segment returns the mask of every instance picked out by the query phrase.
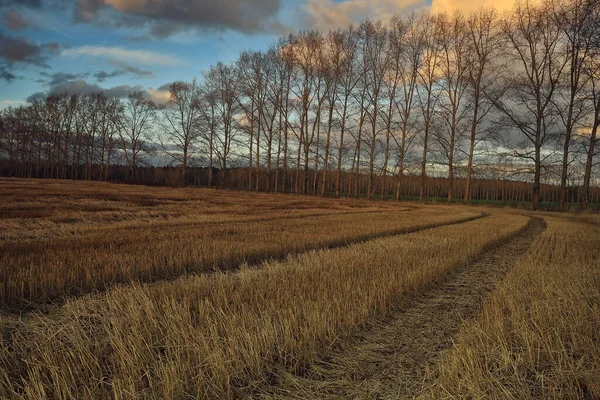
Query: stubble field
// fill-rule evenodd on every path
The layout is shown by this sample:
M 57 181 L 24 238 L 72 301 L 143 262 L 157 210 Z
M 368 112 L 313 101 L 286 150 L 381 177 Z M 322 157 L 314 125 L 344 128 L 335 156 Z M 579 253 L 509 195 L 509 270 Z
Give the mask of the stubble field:
M 352 200 L 208 190 L 155 188 L 98 183 L 0 179 L 0 398 L 16 399 L 355 398 L 598 398 L 600 391 L 600 223 L 596 215 L 535 214 L 499 209 Z

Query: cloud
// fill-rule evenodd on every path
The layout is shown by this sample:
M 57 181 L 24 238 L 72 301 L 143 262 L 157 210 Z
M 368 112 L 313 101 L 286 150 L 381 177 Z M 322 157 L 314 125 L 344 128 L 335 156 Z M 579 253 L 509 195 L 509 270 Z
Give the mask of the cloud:
M 394 15 L 399 14 L 403 14 L 422 9 L 427 7 L 425 0 L 346 0 L 339 2 L 335 2 L 331 0 L 308 0 L 302 10 L 304 23 L 314 29 L 325 31 L 332 29 L 343 28 L 353 23 L 359 22 L 367 18 L 378 20 L 387 21 Z
M 6 26 L 9 30 L 16 31 L 20 31 L 32 25 L 26 21 L 20 14 L 13 10 L 9 10 L 4 16 L 4 21 Z
M 83 95 L 102 92 L 109 97 L 116 98 L 124 98 L 136 91 L 145 91 L 142 87 L 138 85 L 133 86 L 127 85 L 122 85 L 109 88 L 103 88 L 95 84 L 90 84 L 82 79 L 79 79 L 71 81 L 65 82 L 58 85 L 54 86 L 49 90 L 45 92 L 36 92 L 27 98 L 27 102 L 43 99 L 50 95 L 67 93 L 68 94 Z
M 103 88 L 96 84 L 91 84 L 83 79 L 77 79 L 53 86 L 48 91 L 35 92 L 27 98 L 27 102 L 41 101 L 51 95 L 56 94 L 83 95 L 102 92 L 107 96 L 113 98 L 125 98 L 130 94 L 139 91 L 146 93 L 147 97 L 158 104 L 164 104 L 169 100 L 170 96 L 168 88 L 164 91 L 164 85 L 157 89 L 151 88 L 147 90 L 139 85 L 121 85 L 108 88 Z
M 0 104 L 6 106 L 10 106 L 23 105 L 28 103 L 26 101 L 12 100 L 2 100 L 1 99 Z
M 55 43 L 47 43 L 39 45 L 34 43 L 23 37 L 18 37 L 4 34 L 0 31 L 0 60 L 10 65 L 17 63 L 30 64 L 45 68 L 49 66 L 46 63 L 48 56 L 58 53 L 59 45 Z
M 116 60 L 110 60 L 109 63 L 119 68 L 111 72 L 99 71 L 94 73 L 94 76 L 98 82 L 102 82 L 108 79 L 129 74 L 133 75 L 138 78 L 154 78 L 154 74 L 151 70 L 146 70 L 133 66 L 125 64 Z
M 426 0 L 344 0 L 340 1 L 326 0 L 307 0 L 302 7 L 303 21 L 306 26 L 323 31 L 346 27 L 352 23 L 356 23 L 368 18 L 376 20 L 387 21 L 394 15 L 405 15 L 411 12 L 428 11 L 432 13 L 453 13 L 459 9 L 465 15 L 483 8 L 489 8 L 493 7 L 500 13 L 513 9 L 515 0 L 431 0 L 431 4 Z M 529 0 L 535 4 L 540 0 Z
M 91 46 L 87 45 L 73 48 L 64 49 L 61 54 L 63 56 L 77 57 L 82 56 L 105 58 L 115 62 L 129 62 L 147 65 L 170 66 L 181 66 L 186 65 L 185 61 L 170 55 L 150 51 L 136 50 L 132 50 L 118 47 Z
M 108 79 L 115 77 L 122 75 L 121 74 L 119 70 L 117 70 L 110 72 L 111 73 L 104 71 L 99 71 L 94 73 L 94 76 L 98 82 L 102 82 Z
M 124 98 L 133 93 L 139 91 L 144 91 L 143 87 L 139 85 L 132 86 L 128 85 L 121 85 L 101 90 L 105 95 L 112 98 Z M 97 85 L 92 85 L 95 86 Z
M 139 78 L 151 78 L 155 75 L 150 71 L 144 70 L 134 67 L 129 68 L 131 69 L 122 69 L 114 70 L 110 72 L 102 71 L 95 72 L 94 76 L 98 82 L 102 82 L 108 79 L 116 77 L 125 75 L 131 73 L 135 75 Z
M 281 26 L 275 18 L 281 7 L 280 0 L 177 0 L 78 0 L 75 13 L 76 21 L 95 22 L 116 26 L 135 26 L 147 28 L 149 36 L 158 37 L 166 37 L 178 32 L 191 29 L 215 29 L 219 30 L 228 29 L 250 34 L 256 33 L 271 32 Z
M 170 99 L 171 97 L 169 89 L 165 90 L 149 88 L 148 91 L 150 97 L 153 102 L 160 105 L 167 103 Z
M 164 91 L 170 91 L 170 89 L 171 83 L 169 82 L 170 83 L 166 83 L 159 87 L 157 90 Z
M 9 83 L 15 80 L 20 78 L 18 77 L 9 71 L 4 67 L 0 65 L 0 79 L 5 81 Z
M 432 14 L 442 12 L 452 13 L 459 9 L 465 15 L 483 8 L 489 8 L 493 7 L 500 12 L 510 11 L 515 5 L 515 0 L 432 0 L 431 9 Z
M 76 74 L 64 72 L 57 72 L 52 74 L 45 72 L 41 72 L 40 75 L 51 80 L 47 81 L 48 80 L 39 80 L 38 83 L 44 83 L 52 87 L 64 84 L 64 83 L 86 77 L 89 74 Z
M 17 107 L 22 105 L 26 105 L 29 104 L 25 101 L 11 100 L 0 100 L 0 110 L 3 109 L 11 107 Z
M 26 101 L 29 103 L 32 103 L 36 101 L 43 101 L 48 95 L 48 93 L 46 92 L 36 92 L 34 93 L 28 97 Z
M 22 6 L 32 8 L 39 8 L 43 5 L 42 0 L 0 0 L 0 6 L 4 7 L 17 6 Z
M 161 105 L 165 104 L 169 101 L 171 97 L 170 90 L 171 82 L 168 82 L 155 89 L 150 87 L 147 92 L 151 100 L 156 104 Z

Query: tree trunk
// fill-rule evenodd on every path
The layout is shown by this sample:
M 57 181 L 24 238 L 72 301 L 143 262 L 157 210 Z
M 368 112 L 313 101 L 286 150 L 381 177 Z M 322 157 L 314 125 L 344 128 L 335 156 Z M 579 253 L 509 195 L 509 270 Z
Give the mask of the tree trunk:
M 591 175 L 593 164 L 593 158 L 594 154 L 597 135 L 598 128 L 600 127 L 600 98 L 596 106 L 594 122 L 591 134 L 590 140 L 590 144 L 588 149 L 586 162 L 584 174 L 584 177 L 581 200 L 583 209 L 587 209 L 589 203 L 590 197 L 590 187 Z
M 467 170 L 467 174 L 465 186 L 465 190 L 463 198 L 463 203 L 468 204 L 470 200 L 470 194 L 472 174 L 474 152 L 476 137 L 478 121 L 479 105 L 479 89 L 477 86 L 474 102 L 474 107 L 473 118 L 471 126 L 470 139 L 468 161 Z
M 336 188 L 336 198 L 340 197 L 341 187 L 342 158 L 343 154 L 343 144 L 345 129 L 346 116 L 347 108 L 348 96 L 345 96 L 344 104 L 342 114 L 340 134 L 340 140 L 338 152 L 338 163 L 337 167 Z
M 324 164 L 323 170 L 322 181 L 321 196 L 325 196 L 327 173 L 329 158 L 330 144 L 333 119 L 333 113 L 334 103 L 333 100 L 330 105 L 328 120 L 328 125 L 326 141 L 325 149 Z

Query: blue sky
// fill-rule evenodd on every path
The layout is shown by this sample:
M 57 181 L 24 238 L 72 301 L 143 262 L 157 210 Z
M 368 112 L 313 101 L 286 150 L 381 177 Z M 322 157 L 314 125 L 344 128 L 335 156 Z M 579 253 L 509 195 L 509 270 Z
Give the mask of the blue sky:
M 119 96 L 135 87 L 159 95 L 164 85 L 176 80 L 190 80 L 218 61 L 233 62 L 243 49 L 261 50 L 266 48 L 285 32 L 314 28 L 324 30 L 341 26 L 367 17 L 385 19 L 392 15 L 427 9 L 432 6 L 429 0 L 160 0 L 0 0 L 0 108 L 24 102 L 37 93 L 40 97 L 53 91 L 84 92 L 99 88 Z

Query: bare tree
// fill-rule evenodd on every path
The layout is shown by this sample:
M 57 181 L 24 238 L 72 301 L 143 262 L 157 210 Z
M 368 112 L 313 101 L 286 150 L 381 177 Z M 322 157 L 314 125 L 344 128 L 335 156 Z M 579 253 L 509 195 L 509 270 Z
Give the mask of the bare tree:
M 344 36 L 341 30 L 329 32 L 326 38 L 327 53 L 324 60 L 325 73 L 325 81 L 327 97 L 328 114 L 327 123 L 327 131 L 324 155 L 324 164 L 322 176 L 321 191 L 321 196 L 325 195 L 327 180 L 327 174 L 329 167 L 329 160 L 332 130 L 334 125 L 334 112 L 340 93 L 338 89 L 341 80 L 347 54 L 343 51 L 344 45 Z
M 283 152 L 283 166 L 282 189 L 284 193 L 287 192 L 288 166 L 288 146 L 291 111 L 290 98 L 290 88 L 293 70 L 293 53 L 291 50 L 289 37 L 280 40 L 277 44 L 278 58 L 277 66 L 279 71 L 281 88 L 280 103 L 279 108 L 280 112 L 279 129 L 280 133 L 278 158 L 279 158 L 281 149 Z M 275 190 L 277 192 L 278 177 L 276 177 Z M 279 169 L 279 161 L 278 164 L 278 171 Z
M 339 121 L 339 137 L 338 150 L 337 169 L 335 189 L 335 196 L 339 198 L 341 191 L 341 180 L 344 144 L 345 146 L 344 137 L 347 130 L 347 125 L 351 116 L 350 105 L 352 98 L 352 94 L 359 81 L 360 77 L 356 70 L 356 59 L 358 48 L 358 38 L 357 31 L 351 26 L 341 36 L 340 50 L 344 55 L 343 63 L 341 67 L 341 75 L 339 100 L 341 104 L 336 110 L 337 117 Z
M 441 117 L 444 123 L 445 129 L 437 135 L 438 140 L 448 165 L 448 178 L 447 201 L 453 202 L 454 173 L 456 149 L 468 126 L 466 123 L 469 110 L 464 101 L 467 92 L 469 63 L 468 44 L 469 38 L 465 19 L 459 12 L 450 17 L 443 14 L 438 18 L 442 55 L 440 65 L 440 71 L 443 82 L 442 89 L 443 95 L 439 101 Z
M 169 100 L 161 109 L 160 115 L 157 121 L 159 126 L 162 128 L 163 136 L 161 143 L 164 152 L 171 158 L 171 162 L 180 166 L 181 170 L 181 183 L 186 184 L 187 173 L 190 162 L 199 150 L 197 146 L 200 135 L 201 101 L 201 94 L 195 79 L 190 83 L 179 81 L 172 83 L 169 88 L 170 96 Z
M 253 168 L 254 138 L 256 134 L 255 121 L 256 117 L 257 91 L 256 85 L 259 83 L 255 80 L 256 74 L 253 68 L 253 53 L 245 51 L 240 54 L 236 64 L 236 72 L 237 76 L 238 92 L 237 102 L 244 114 L 244 119 L 240 125 L 247 133 L 249 137 L 248 148 L 248 190 L 253 190 Z
M 587 209 L 590 198 L 590 185 L 598 143 L 598 129 L 600 129 L 600 1 L 596 0 L 588 0 L 589 20 L 588 18 L 587 33 L 590 37 L 591 41 L 590 49 L 592 54 L 585 61 L 583 71 L 587 77 L 588 81 L 588 97 L 592 104 L 592 115 L 589 122 L 589 139 L 585 146 L 587 147 L 581 198 L 582 208 Z
M 419 87 L 417 91 L 419 103 L 423 120 L 422 144 L 423 148 L 421 164 L 421 182 L 419 198 L 420 203 L 424 201 L 425 184 L 427 175 L 426 172 L 429 136 L 439 99 L 439 91 L 437 87 L 440 76 L 440 64 L 442 60 L 442 48 L 440 38 L 440 25 L 438 22 L 439 16 L 427 16 L 421 19 L 420 27 L 423 41 L 423 49 L 422 62 L 418 71 L 419 81 Z
M 224 188 L 230 161 L 229 159 L 234 141 L 238 128 L 238 119 L 239 109 L 236 74 L 233 67 L 218 62 L 215 66 L 212 66 L 206 75 L 204 83 L 205 87 L 203 90 L 206 93 L 211 93 L 211 99 L 214 103 L 214 112 L 215 120 L 214 151 L 220 163 L 220 187 Z
M 374 178 L 376 155 L 376 148 L 381 130 L 380 126 L 381 106 L 383 99 L 383 90 L 384 80 L 389 78 L 389 67 L 391 59 L 387 44 L 388 39 L 387 30 L 381 21 L 375 22 L 371 21 L 367 21 L 360 26 L 364 32 L 364 49 L 362 53 L 363 61 L 366 67 L 367 79 L 367 84 L 369 88 L 366 92 L 367 100 L 365 111 L 370 123 L 369 150 L 369 176 L 367 190 L 367 198 L 371 198 L 375 190 L 374 183 Z M 387 144 L 389 147 L 389 134 L 387 134 Z
M 560 194 L 560 209 L 565 210 L 567 188 L 568 168 L 571 162 L 570 149 L 572 144 L 574 131 L 579 122 L 585 115 L 587 106 L 585 88 L 588 80 L 583 72 L 587 60 L 592 54 L 592 29 L 591 25 L 594 11 L 589 0 L 556 0 L 550 4 L 554 22 L 561 30 L 563 36 L 561 42 L 560 53 L 565 58 L 566 66 L 564 77 L 561 81 L 558 89 L 555 103 L 561 122 L 564 127 L 562 164 Z
M 257 110 L 261 113 L 262 125 L 262 133 L 263 143 L 257 143 L 257 147 L 262 144 L 266 153 L 266 190 L 270 191 L 273 190 L 273 148 L 278 135 L 277 123 L 277 116 L 281 114 L 279 108 L 281 103 L 280 98 L 283 94 L 283 82 L 279 81 L 285 77 L 278 73 L 278 66 L 279 60 L 277 52 L 271 48 L 268 52 L 260 55 L 260 61 L 262 65 L 263 92 L 259 100 L 261 103 Z
M 493 107 L 493 103 L 489 101 L 484 94 L 484 86 L 493 83 L 497 78 L 497 70 L 494 66 L 494 61 L 502 49 L 498 26 L 498 20 L 494 9 L 482 9 L 476 13 L 472 14 L 468 22 L 470 43 L 469 44 L 470 49 L 469 54 L 470 59 L 468 72 L 469 77 L 468 98 L 472 105 L 472 113 L 471 120 L 465 190 L 463 200 L 465 204 L 469 204 L 471 193 L 471 183 L 473 172 L 473 165 L 476 145 L 483 139 L 479 129 L 481 124 Z
M 154 103 L 146 98 L 146 93 L 138 91 L 130 94 L 124 104 L 123 112 L 119 121 L 119 136 L 122 153 L 127 164 L 130 168 L 131 177 L 135 179 L 138 166 L 147 164 L 147 156 L 155 151 L 151 142 L 153 123 L 156 112 L 156 107 Z
M 517 146 L 512 145 L 514 157 L 533 162 L 533 173 L 534 179 L 532 197 L 534 209 L 538 209 L 540 202 L 540 183 L 543 163 L 549 157 L 549 153 L 542 153 L 557 121 L 552 112 L 552 102 L 566 62 L 559 55 L 560 30 L 549 16 L 547 5 L 535 6 L 530 3 L 517 3 L 511 15 L 502 21 L 501 28 L 507 42 L 510 56 L 507 61 L 511 64 L 500 90 L 491 97 L 497 109 L 503 117 L 500 121 L 501 126 L 510 126 L 519 133 L 524 140 L 519 142 Z
M 356 55 L 357 69 L 357 81 L 353 94 L 353 106 L 359 110 L 354 113 L 358 114 L 357 121 L 354 121 L 354 131 L 349 131 L 354 138 L 355 145 L 351 171 L 353 172 L 353 196 L 358 197 L 361 190 L 360 185 L 361 163 L 361 159 L 364 148 L 362 147 L 365 135 L 363 133 L 365 126 L 368 122 L 370 101 L 371 80 L 372 74 L 370 71 L 372 67 L 369 56 L 369 52 L 371 48 L 371 36 L 373 32 L 372 22 L 368 20 L 363 22 L 357 31 L 357 40 L 358 46 Z M 371 144 L 367 141 L 367 145 Z M 375 122 L 378 119 L 374 118 Z
M 100 180 L 107 180 L 111 163 L 113 160 L 116 141 L 115 135 L 118 129 L 118 124 L 120 116 L 123 112 L 123 107 L 121 103 L 118 99 L 109 99 L 104 95 L 98 96 L 100 114 L 99 119 L 99 153 L 100 175 Z
M 300 180 L 299 176 L 301 157 L 304 165 L 304 194 L 308 193 L 309 183 L 309 164 L 311 147 L 315 144 L 316 129 L 320 124 L 320 113 L 326 97 L 323 88 L 323 76 L 319 62 L 323 60 L 322 35 L 317 32 L 303 32 L 290 42 L 286 51 L 293 61 L 293 77 L 290 91 L 297 100 L 299 126 L 289 125 L 298 141 L 297 163 L 295 192 L 298 193 L 300 188 Z
M 395 101 L 396 110 L 399 120 L 399 135 L 394 135 L 393 137 L 398 149 L 396 196 L 396 200 L 400 200 L 400 194 L 402 182 L 406 166 L 406 156 L 416 136 L 414 132 L 414 127 L 416 123 L 414 113 L 416 89 L 419 77 L 419 71 L 421 66 L 424 43 L 422 33 L 418 26 L 421 19 L 412 14 L 406 22 L 406 37 L 402 38 L 399 34 L 394 42 L 400 49 L 397 50 L 400 56 L 397 67 L 399 69 L 400 89 L 400 98 Z
M 246 130 L 249 136 L 249 174 L 248 178 L 250 190 L 252 187 L 252 165 L 254 160 L 256 164 L 254 170 L 254 189 L 258 191 L 260 187 L 261 140 L 266 136 L 268 143 L 272 144 L 274 132 L 274 125 L 276 110 L 267 103 L 275 99 L 268 97 L 270 93 L 274 71 L 274 65 L 270 59 L 275 55 L 267 56 L 261 52 L 242 52 L 236 66 L 236 72 L 239 76 L 238 82 L 239 88 L 238 104 L 245 113 Z
M 387 108 L 383 110 L 382 115 L 385 133 L 384 161 L 382 166 L 383 180 L 381 187 L 381 197 L 384 198 L 386 193 L 387 185 L 388 168 L 390 156 L 390 147 L 391 139 L 395 136 L 393 132 L 398 124 L 395 120 L 395 111 L 397 107 L 397 92 L 402 80 L 402 56 L 405 51 L 406 37 L 409 27 L 408 23 L 397 17 L 393 17 L 390 22 L 386 52 L 389 58 L 387 68 L 382 79 L 383 86 L 385 90 L 385 100 L 387 103 Z
M 207 181 L 208 187 L 212 187 L 213 183 L 213 176 L 215 153 L 215 141 L 218 118 L 216 114 L 217 98 L 218 93 L 208 85 L 205 84 L 199 87 L 200 94 L 200 104 L 201 118 L 199 123 L 201 132 L 200 137 L 204 144 L 208 150 L 208 176 Z

